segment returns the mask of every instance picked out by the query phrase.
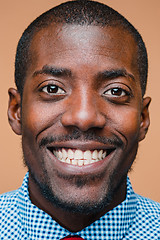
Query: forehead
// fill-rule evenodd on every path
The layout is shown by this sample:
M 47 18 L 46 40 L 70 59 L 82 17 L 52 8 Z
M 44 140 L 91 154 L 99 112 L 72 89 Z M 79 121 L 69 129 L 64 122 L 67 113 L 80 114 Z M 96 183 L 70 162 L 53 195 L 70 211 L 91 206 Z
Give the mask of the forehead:
M 94 62 L 95 66 L 102 68 L 109 64 L 109 68 L 116 67 L 123 67 L 124 64 L 126 68 L 134 70 L 138 75 L 137 62 L 137 46 L 132 36 L 126 31 L 120 27 L 108 27 L 90 26 L 86 26 L 63 24 L 51 24 L 48 28 L 40 30 L 38 33 L 36 33 L 32 41 L 30 49 L 32 58 L 32 67 L 40 67 L 40 65 L 45 65 L 56 64 L 61 67 L 68 67 L 64 65 L 74 65 L 89 64 Z

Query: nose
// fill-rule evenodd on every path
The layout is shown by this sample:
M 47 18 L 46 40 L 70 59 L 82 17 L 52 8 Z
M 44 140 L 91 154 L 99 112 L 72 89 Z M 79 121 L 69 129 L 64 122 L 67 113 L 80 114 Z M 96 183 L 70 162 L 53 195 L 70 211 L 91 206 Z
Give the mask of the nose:
M 106 120 L 105 116 L 100 110 L 100 104 L 98 104 L 98 99 L 93 95 L 95 94 L 88 93 L 81 94 L 79 93 L 72 98 L 70 100 L 67 107 L 65 112 L 63 114 L 61 120 L 63 126 L 66 127 L 73 126 L 78 128 L 82 131 L 86 131 L 90 129 L 91 128 L 97 128 L 101 129 L 105 126 L 106 122 Z

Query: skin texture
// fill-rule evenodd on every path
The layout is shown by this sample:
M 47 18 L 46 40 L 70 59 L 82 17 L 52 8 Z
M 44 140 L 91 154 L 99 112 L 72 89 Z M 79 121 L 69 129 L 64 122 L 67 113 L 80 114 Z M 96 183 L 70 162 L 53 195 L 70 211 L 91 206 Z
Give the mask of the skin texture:
M 22 135 L 22 144 L 25 162 L 30 170 L 29 185 L 30 196 L 33 203 L 48 213 L 62 225 L 68 229 L 76 232 L 93 222 L 125 199 L 126 189 L 126 175 L 132 164 L 136 155 L 139 141 L 143 140 L 149 126 L 149 117 L 148 108 L 150 101 L 150 97 L 142 98 L 142 96 L 136 59 L 137 47 L 132 37 L 121 28 L 101 28 L 96 26 L 52 25 L 46 29 L 42 30 L 35 35 L 31 45 L 32 63 L 27 73 L 22 100 L 16 89 L 9 89 L 10 100 L 8 114 L 10 123 L 14 132 Z M 81 167 L 60 162 L 52 153 L 50 148 L 68 148 L 85 150 L 104 149 L 114 150 L 102 161 Z M 59 200 L 59 207 L 52 199 L 48 199 L 40 189 L 40 185 L 48 188 L 52 196 Z M 90 209 L 86 215 L 86 209 Z

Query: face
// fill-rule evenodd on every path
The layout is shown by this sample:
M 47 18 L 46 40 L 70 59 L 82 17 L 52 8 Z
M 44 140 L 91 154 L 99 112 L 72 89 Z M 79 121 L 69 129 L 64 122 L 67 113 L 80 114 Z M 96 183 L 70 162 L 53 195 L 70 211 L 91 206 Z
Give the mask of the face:
M 136 60 L 137 47 L 132 37 L 121 28 L 101 28 L 94 26 L 59 25 L 50 27 L 37 33 L 31 44 L 32 63 L 27 73 L 22 100 L 22 110 L 20 106 L 9 110 L 10 122 L 14 131 L 18 134 L 22 134 L 22 144 L 25 161 L 30 171 L 30 180 L 36 184 L 50 201 L 56 202 L 61 206 L 71 208 L 93 208 L 106 202 L 114 192 L 118 189 L 132 164 L 137 152 L 138 142 L 144 138 L 149 124 L 148 109 L 150 98 L 142 99 L 139 77 Z M 10 106 L 13 106 L 13 99 L 21 100 L 16 90 L 10 89 Z

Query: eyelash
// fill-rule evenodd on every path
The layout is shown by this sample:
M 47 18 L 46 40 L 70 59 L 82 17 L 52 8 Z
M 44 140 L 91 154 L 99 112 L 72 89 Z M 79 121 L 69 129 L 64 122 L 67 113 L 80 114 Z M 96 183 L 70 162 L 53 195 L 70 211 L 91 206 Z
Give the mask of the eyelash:
M 131 89 L 126 86 L 126 87 L 117 86 L 113 87 L 115 86 L 109 87 L 108 85 L 108 89 L 104 91 L 105 92 L 101 95 L 105 98 L 114 103 L 119 104 L 123 104 L 129 102 L 130 98 L 132 97 L 132 93 Z M 65 96 L 66 92 L 63 88 L 60 87 L 56 84 L 48 83 L 47 85 L 43 86 L 39 89 L 39 91 L 45 94 L 45 98 L 49 100 L 52 96 L 52 99 L 58 100 L 60 98 Z M 127 91 L 126 89 L 127 87 Z
M 65 94 L 65 91 L 60 87 L 54 84 L 48 84 L 48 85 L 41 87 L 40 90 L 42 92 L 44 92 L 50 95 L 60 95 Z M 53 88 L 53 87 L 55 88 L 51 90 L 55 90 L 55 92 L 51 91 L 53 92 L 50 92 L 51 88 Z
M 125 85 L 124 87 L 118 86 L 114 86 L 116 87 L 112 86 L 108 87 L 108 89 L 104 91 L 103 95 L 105 99 L 113 103 L 118 104 L 125 104 L 129 103 L 132 97 L 133 96 L 132 91 L 129 87 Z
M 114 87 L 112 88 L 111 88 L 105 91 L 104 94 L 106 97 L 107 93 L 106 95 L 105 93 L 110 91 L 112 93 L 107 95 L 112 95 L 114 97 L 118 98 L 119 97 L 130 96 L 131 95 L 129 91 L 122 89 L 124 88 L 118 87 Z M 120 91 L 121 94 L 120 95 L 118 91 Z M 116 96 L 116 91 L 118 93 Z M 115 91 L 115 96 L 114 94 Z

